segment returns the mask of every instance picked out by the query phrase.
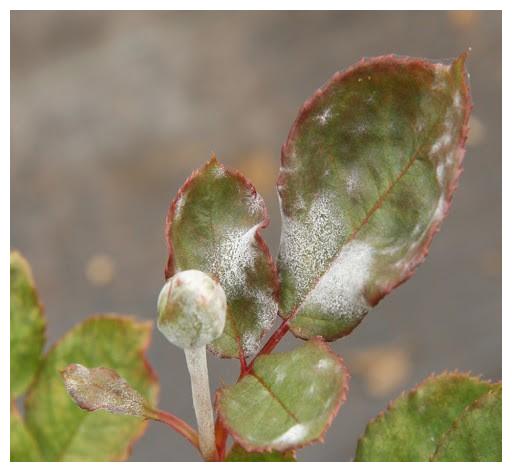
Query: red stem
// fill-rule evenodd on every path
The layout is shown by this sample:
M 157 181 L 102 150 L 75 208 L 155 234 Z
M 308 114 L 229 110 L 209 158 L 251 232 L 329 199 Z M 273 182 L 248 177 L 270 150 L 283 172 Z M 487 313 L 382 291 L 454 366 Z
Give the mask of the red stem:
M 222 423 L 218 417 L 215 424 L 215 431 L 217 451 L 218 461 L 224 461 L 225 457 L 226 449 L 226 444 L 228 436 L 227 430 L 224 427 Z
M 157 421 L 159 421 L 167 425 L 173 429 L 180 434 L 192 444 L 195 448 L 199 449 L 199 440 L 197 431 L 194 429 L 187 423 L 181 419 L 172 414 L 171 413 L 159 410 L 149 410 L 150 415 L 148 417 Z
M 286 334 L 289 330 L 289 319 L 285 319 L 279 327 L 268 340 L 267 342 L 256 355 L 251 362 L 247 367 L 242 373 L 241 377 L 242 377 L 251 371 L 253 367 L 255 361 L 260 355 L 264 354 L 268 354 L 272 352 L 272 351 Z

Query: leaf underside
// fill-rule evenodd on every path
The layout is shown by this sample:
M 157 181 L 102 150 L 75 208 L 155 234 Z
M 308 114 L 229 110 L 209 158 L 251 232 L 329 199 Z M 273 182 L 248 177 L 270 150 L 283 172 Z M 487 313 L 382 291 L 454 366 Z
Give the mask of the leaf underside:
M 471 413 L 477 411 L 481 418 L 487 415 L 479 406 L 479 402 L 486 403 L 484 399 L 498 388 L 501 393 L 501 387 L 468 375 L 457 373 L 447 373 L 430 377 L 414 389 L 398 398 L 381 414 L 369 423 L 363 436 L 359 441 L 356 454 L 356 461 L 413 461 L 446 460 L 449 455 L 464 454 L 470 447 L 474 455 L 465 456 L 463 460 L 490 460 L 485 458 L 494 456 L 499 447 L 501 459 L 501 405 L 498 410 L 496 403 L 492 405 L 493 415 L 484 422 L 478 425 L 478 416 Z M 486 432 L 490 432 L 494 446 L 489 448 L 482 436 Z
M 320 339 L 315 339 L 290 352 L 258 356 L 251 371 L 236 384 L 219 390 L 217 394 L 217 408 L 224 425 L 237 441 L 248 451 L 285 451 L 302 447 L 314 441 L 320 440 L 345 399 L 348 386 L 348 374 L 341 359 L 334 353 Z
M 45 321 L 42 308 L 40 304 L 29 264 L 18 252 L 14 251 L 11 255 L 10 270 L 10 377 L 11 395 L 15 397 L 23 394 L 32 381 L 40 364 L 45 340 Z
M 280 452 L 276 451 L 264 452 L 249 452 L 244 449 L 239 444 L 235 444 L 224 461 L 231 462 L 295 462 L 294 451 Z
M 321 336 L 326 340 L 334 340 L 351 332 L 360 322 L 370 308 L 395 287 L 409 278 L 425 257 L 432 239 L 448 209 L 460 174 L 471 104 L 462 55 L 450 65 L 436 64 L 417 59 L 388 56 L 364 60 L 343 73 L 338 73 L 303 106 L 282 149 L 282 160 L 278 184 L 283 222 L 278 265 L 281 282 L 280 314 L 289 320 L 294 335 L 303 338 Z
M 38 443 L 46 461 L 89 461 L 122 460 L 128 456 L 133 442 L 141 436 L 146 426 L 144 420 L 134 417 L 112 415 L 106 411 L 86 412 L 75 405 L 66 390 L 60 372 L 71 363 L 76 362 L 87 365 L 99 365 L 114 369 L 128 381 L 151 405 L 156 401 L 158 386 L 155 376 L 145 358 L 144 353 L 150 341 L 151 323 L 139 323 L 130 317 L 114 315 L 102 315 L 92 317 L 73 328 L 51 349 L 43 363 L 36 381 L 28 392 L 26 402 L 26 422 Z
M 273 324 L 277 311 L 276 295 L 278 290 L 276 270 L 268 249 L 260 234 L 260 230 L 268 225 L 267 212 L 263 200 L 250 183 L 240 174 L 226 169 L 213 157 L 208 163 L 193 173 L 180 190 L 171 204 L 167 218 L 166 236 L 169 248 L 169 258 L 166 270 L 166 279 L 179 271 L 195 269 L 208 273 L 220 282 L 227 296 L 227 319 L 223 335 L 209 346 L 210 350 L 221 357 L 246 357 L 255 353 L 264 334 Z

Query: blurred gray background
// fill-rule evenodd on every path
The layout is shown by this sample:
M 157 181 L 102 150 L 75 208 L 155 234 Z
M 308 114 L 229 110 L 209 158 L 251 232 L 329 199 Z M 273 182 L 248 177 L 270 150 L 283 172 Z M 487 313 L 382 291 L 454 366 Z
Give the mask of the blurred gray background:
M 357 440 L 368 422 L 394 397 L 429 374 L 447 369 L 469 370 L 494 380 L 501 377 L 501 18 L 500 12 L 456 12 L 13 12 L 11 18 L 12 155 L 11 160 L 11 245 L 24 253 L 31 262 L 48 317 L 50 344 L 89 313 L 106 312 L 133 313 L 144 319 L 155 319 L 156 298 L 162 285 L 166 251 L 162 228 L 169 201 L 189 174 L 215 151 L 222 162 L 245 172 L 268 203 L 272 223 L 264 234 L 275 255 L 279 241 L 280 219 L 274 182 L 278 172 L 280 147 L 301 104 L 335 72 L 367 56 L 393 53 L 447 60 L 472 47 L 468 65 L 475 107 L 464 172 L 450 215 L 433 243 L 430 255 L 413 278 L 382 301 L 352 335 L 332 345 L 345 358 L 352 373 L 350 395 L 323 442 L 298 452 L 298 460 L 351 461 Z M 182 352 L 172 346 L 155 330 L 149 356 L 161 379 L 161 406 L 193 423 L 189 382 Z M 198 455 L 178 435 L 160 424 L 151 424 L 145 436 L 134 446 L 132 460 L 194 461 Z M 212 387 L 236 380 L 237 362 L 210 358 Z M 289 349 L 297 342 L 288 336 L 281 349 Z

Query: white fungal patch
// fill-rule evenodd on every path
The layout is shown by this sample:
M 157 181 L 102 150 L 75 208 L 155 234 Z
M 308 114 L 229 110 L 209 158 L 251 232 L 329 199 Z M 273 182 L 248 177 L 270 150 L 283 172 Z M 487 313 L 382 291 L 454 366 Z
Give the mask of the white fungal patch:
M 316 120 L 322 125 L 325 125 L 331 117 L 332 116 L 331 109 L 332 108 L 328 107 L 320 114 L 316 116 Z
M 443 133 L 434 143 L 432 146 L 431 150 L 431 154 L 435 154 L 442 149 L 450 145 L 452 141 L 452 137 L 451 133 L 447 131 L 447 132 Z
M 456 91 L 456 92 L 453 99 L 453 105 L 458 109 L 462 108 L 462 99 L 461 95 L 459 91 Z
M 359 175 L 357 169 L 353 168 L 347 178 L 346 184 L 346 188 L 349 195 L 352 195 L 357 189 L 359 181 Z
M 309 432 L 308 427 L 302 424 L 296 424 L 289 429 L 284 433 L 272 442 L 273 445 L 282 447 L 295 445 L 306 439 Z
M 235 229 L 226 232 L 226 236 L 222 239 L 221 243 L 213 247 L 209 254 L 208 266 L 211 272 L 216 274 L 228 297 L 237 296 L 244 289 L 246 280 L 246 272 L 247 268 L 253 265 L 256 255 L 256 249 L 254 239 L 254 235 L 258 228 L 257 224 L 247 231 Z
M 435 64 L 434 69 L 435 67 L 435 73 L 434 80 L 431 87 L 435 90 L 444 90 L 447 86 L 446 79 L 450 69 L 450 66 L 445 65 L 441 64 Z
M 185 205 L 186 199 L 187 198 L 185 194 L 184 194 L 180 196 L 176 202 L 175 208 L 174 211 L 174 218 L 176 219 L 180 219 Z
M 247 308 L 256 314 L 256 320 L 253 326 L 245 329 L 241 336 L 241 342 L 245 355 L 250 356 L 257 352 L 261 343 L 261 334 L 272 327 L 278 308 L 273 296 L 271 287 L 265 287 L 251 286 L 247 280 L 247 272 L 254 270 L 256 257 L 263 257 L 255 241 L 255 234 L 258 229 L 258 224 L 247 231 L 236 229 L 227 232 L 226 236 L 217 246 L 213 247 L 209 254 L 208 265 L 210 271 L 219 277 L 219 281 L 225 292 L 228 300 L 236 298 L 242 295 L 248 298 L 253 303 Z
M 222 166 L 218 165 L 217 165 L 213 167 L 212 167 L 211 171 L 212 175 L 216 178 L 221 178 L 225 176 L 226 175 L 225 170 Z
M 322 358 L 324 359 L 321 359 L 317 362 L 316 367 L 319 369 L 327 369 L 331 367 L 332 367 L 333 361 L 330 359 Z
M 257 193 L 250 193 L 245 199 L 249 213 L 253 216 L 259 215 L 263 212 L 264 206 L 264 202 L 262 197 Z
M 442 193 L 439 198 L 438 203 L 434 212 L 432 219 L 432 223 L 441 221 L 444 217 L 447 207 L 446 209 L 447 204 L 444 193 Z
M 342 239 L 346 232 L 341 212 L 335 201 L 335 195 L 325 191 L 314 200 L 307 213 L 291 218 L 282 213 L 283 226 L 281 235 L 280 250 L 281 263 L 287 268 L 294 278 L 297 293 L 299 297 L 305 295 L 314 277 L 326 270 L 329 263 L 336 254 Z
M 363 295 L 363 290 L 371 274 L 374 248 L 363 242 L 355 240 L 345 246 L 327 271 L 321 278 L 303 305 L 303 309 L 313 309 L 336 319 L 349 316 L 359 317 L 368 311 L 369 306 Z

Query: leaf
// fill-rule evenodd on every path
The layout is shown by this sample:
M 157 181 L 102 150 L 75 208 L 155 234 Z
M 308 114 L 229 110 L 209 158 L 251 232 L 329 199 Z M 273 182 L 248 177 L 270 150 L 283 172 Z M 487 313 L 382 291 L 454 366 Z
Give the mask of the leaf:
M 275 451 L 267 452 L 249 452 L 244 449 L 239 444 L 235 444 L 232 448 L 225 460 L 228 462 L 296 462 L 294 455 L 294 451 L 282 452 Z
M 208 273 L 219 281 L 226 294 L 228 307 L 226 325 L 223 335 L 209 346 L 210 350 L 221 357 L 234 357 L 249 356 L 257 351 L 261 338 L 273 324 L 277 311 L 276 295 L 278 290 L 278 284 L 275 266 L 268 249 L 259 232 L 268 225 L 267 211 L 263 200 L 250 183 L 239 173 L 226 170 L 213 156 L 208 163 L 194 172 L 179 191 L 171 204 L 167 218 L 166 233 L 169 249 L 169 258 L 165 274 L 167 279 L 179 271 L 195 269 Z
M 42 308 L 38 298 L 30 266 L 20 253 L 11 251 L 10 274 L 10 374 L 11 395 L 16 397 L 24 393 L 32 381 L 39 366 L 45 341 L 45 321 Z
M 467 407 L 493 389 L 492 384 L 468 375 L 457 373 L 446 373 L 428 378 L 411 391 L 403 394 L 382 413 L 369 423 L 363 436 L 359 441 L 356 454 L 356 461 L 428 461 L 435 452 L 442 437 L 452 426 L 455 420 L 461 416 Z
M 133 444 L 144 432 L 146 424 L 141 418 L 113 415 L 104 411 L 89 413 L 81 410 L 68 395 L 59 372 L 71 363 L 76 362 L 87 365 L 102 365 L 114 369 L 152 405 L 156 400 L 158 389 L 157 380 L 144 355 L 146 349 L 150 341 L 151 322 L 137 322 L 129 317 L 114 315 L 101 315 L 90 318 L 73 328 L 51 349 L 43 363 L 39 376 L 27 394 L 26 407 L 26 421 L 39 444 L 46 461 L 86 461 L 121 460 L 127 457 Z
M 280 314 L 287 319 L 295 336 L 306 338 L 319 335 L 328 340 L 334 340 L 351 332 L 361 321 L 370 308 L 394 288 L 409 278 L 425 257 L 433 237 L 447 212 L 460 174 L 471 104 L 464 66 L 465 54 L 448 66 L 417 59 L 386 56 L 363 60 L 343 73 L 338 73 L 303 106 L 282 149 L 282 160 L 278 184 L 283 222 L 278 267 L 281 280 Z
M 146 408 L 144 398 L 113 370 L 108 368 L 100 367 L 90 369 L 80 364 L 71 364 L 61 372 L 65 386 L 69 394 L 80 408 L 90 411 L 102 409 L 111 413 L 124 415 L 146 417 Z
M 334 353 L 318 338 L 306 343 L 301 347 L 290 352 L 258 356 L 251 372 L 243 377 L 237 384 L 220 389 L 217 394 L 217 407 L 221 421 L 236 441 L 249 451 L 284 451 L 297 448 L 321 439 L 346 397 L 349 376 L 341 359 Z
M 452 426 L 445 434 L 441 440 L 439 446 L 432 459 L 434 461 L 486 461 L 501 462 L 502 458 L 502 388 L 500 384 L 476 400 L 457 418 Z
M 11 402 L 10 419 L 10 458 L 11 462 L 25 462 L 40 461 L 42 460 L 38 445 L 30 432 L 27 428 L 24 421 L 19 412 L 14 402 Z

